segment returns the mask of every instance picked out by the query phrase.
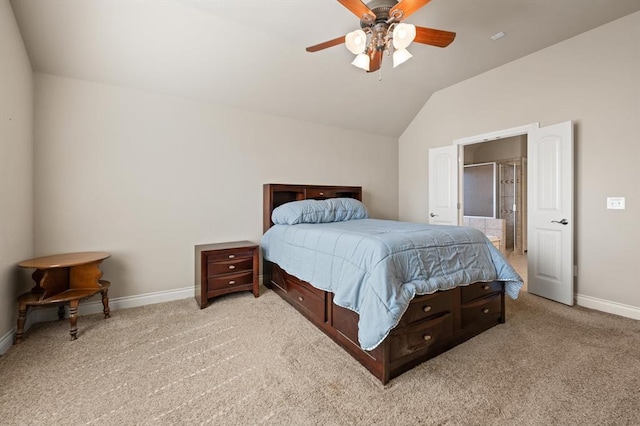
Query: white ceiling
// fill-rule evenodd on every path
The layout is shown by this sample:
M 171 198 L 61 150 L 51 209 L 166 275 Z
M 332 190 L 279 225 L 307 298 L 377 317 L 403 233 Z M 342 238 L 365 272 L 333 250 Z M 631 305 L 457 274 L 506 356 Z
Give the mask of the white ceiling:
M 340 45 L 315 53 L 306 53 L 305 47 L 341 36 L 359 27 L 359 19 L 335 0 L 11 0 L 34 71 L 200 99 L 245 109 L 348 129 L 396 137 L 400 135 L 432 94 L 436 91 L 636 11 L 640 10 L 640 0 L 434 0 L 404 21 L 417 25 L 457 32 L 456 40 L 445 49 L 418 44 L 410 46 L 413 58 L 398 68 L 392 68 L 390 58 L 385 58 L 380 72 L 368 74 L 350 65 L 353 55 Z M 493 42 L 489 37 L 501 30 L 508 34 L 505 38 Z

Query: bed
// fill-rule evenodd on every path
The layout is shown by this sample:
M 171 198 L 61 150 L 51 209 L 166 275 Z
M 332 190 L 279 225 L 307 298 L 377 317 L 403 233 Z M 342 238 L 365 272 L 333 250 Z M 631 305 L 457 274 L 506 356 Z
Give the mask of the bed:
M 384 384 L 409 369 L 505 321 L 505 293 L 516 299 L 522 281 L 488 239 L 478 231 L 462 227 L 441 227 L 371 219 L 363 212 L 362 187 L 278 184 L 264 184 L 262 249 L 264 283 L 350 354 Z M 427 271 L 427 263 L 434 272 Z

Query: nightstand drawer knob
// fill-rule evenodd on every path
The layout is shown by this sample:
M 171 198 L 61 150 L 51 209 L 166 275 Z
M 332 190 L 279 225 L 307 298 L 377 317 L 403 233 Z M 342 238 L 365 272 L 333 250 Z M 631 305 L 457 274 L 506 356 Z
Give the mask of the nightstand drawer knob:
M 485 290 L 489 290 L 490 288 L 490 286 L 488 285 L 483 285 L 482 289 L 483 288 Z
M 227 257 L 230 259 L 236 258 L 235 257 L 235 255 L 232 254 Z
M 490 312 L 489 308 L 485 308 L 482 310 L 483 314 L 488 314 Z
M 229 285 L 233 285 L 237 282 L 235 280 L 231 280 L 230 282 L 229 280 Z
M 425 313 L 430 311 L 432 308 L 429 306 L 425 306 L 424 305 L 423 310 Z
M 237 267 L 234 265 L 230 265 L 229 268 L 231 270 L 235 269 Z
M 432 336 L 428 335 L 424 335 L 423 338 L 424 341 L 428 341 L 431 340 Z
M 324 192 L 319 192 L 319 195 L 322 196 L 324 195 Z
M 304 300 L 305 299 L 301 296 L 299 296 L 298 299 L 300 302 L 303 302 Z

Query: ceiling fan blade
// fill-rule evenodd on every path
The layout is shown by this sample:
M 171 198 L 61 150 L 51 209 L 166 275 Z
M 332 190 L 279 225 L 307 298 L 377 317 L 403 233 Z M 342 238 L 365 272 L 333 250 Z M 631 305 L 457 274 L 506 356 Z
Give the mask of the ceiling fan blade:
M 416 26 L 416 36 L 414 42 L 435 46 L 440 47 L 445 47 L 449 45 L 456 37 L 456 33 L 442 30 L 433 29 L 422 27 Z
M 345 36 L 342 36 L 335 39 L 328 41 L 312 46 L 306 48 L 306 51 L 310 52 L 314 52 L 328 48 L 345 42 Z
M 389 16 L 393 16 L 395 11 L 402 11 L 402 16 L 401 20 L 405 19 L 428 3 L 431 0 L 400 0 L 400 2 L 391 8 L 389 12 Z
M 360 0 L 338 0 L 338 2 L 348 9 L 353 13 L 361 20 L 365 15 L 370 15 L 375 20 L 375 14 Z
M 375 50 L 368 56 L 370 56 L 370 60 L 369 71 L 367 72 L 374 72 L 380 69 L 383 57 L 383 51 L 379 50 Z

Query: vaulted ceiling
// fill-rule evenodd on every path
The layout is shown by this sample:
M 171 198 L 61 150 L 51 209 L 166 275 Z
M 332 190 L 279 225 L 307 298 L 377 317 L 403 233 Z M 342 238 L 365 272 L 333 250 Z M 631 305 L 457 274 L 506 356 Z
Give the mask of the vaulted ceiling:
M 396 69 L 386 57 L 380 71 L 369 74 L 350 65 L 353 56 L 342 44 L 313 54 L 306 52 L 305 47 L 341 36 L 359 27 L 359 19 L 335 0 L 45 0 L 11 0 L 34 71 L 90 81 L 194 98 L 245 109 L 348 129 L 395 137 L 399 136 L 434 92 L 639 10 L 639 0 L 433 0 L 405 21 L 416 25 L 457 32 L 456 40 L 445 49 L 415 43 L 409 47 L 414 57 Z M 492 42 L 491 35 L 505 31 L 506 37 Z

